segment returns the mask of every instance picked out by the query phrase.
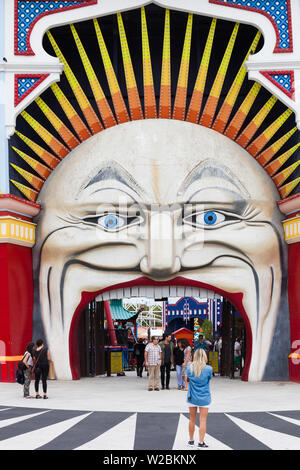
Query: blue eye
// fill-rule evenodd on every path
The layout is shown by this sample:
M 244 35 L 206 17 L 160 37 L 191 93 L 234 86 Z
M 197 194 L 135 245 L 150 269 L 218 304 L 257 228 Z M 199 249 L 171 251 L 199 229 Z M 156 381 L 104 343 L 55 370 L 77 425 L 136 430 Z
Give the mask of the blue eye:
M 189 218 L 191 223 L 196 226 L 208 227 L 209 226 L 213 227 L 218 225 L 225 221 L 226 219 L 225 215 L 219 212 L 213 211 L 206 211 L 208 212 L 204 212 L 196 214 L 195 214 Z
M 101 217 L 99 217 L 98 222 L 101 226 L 107 229 L 114 229 L 119 228 L 124 225 L 124 219 L 114 214 L 109 214 Z
M 204 222 L 208 225 L 212 225 L 216 223 L 217 219 L 217 214 L 214 212 L 211 211 L 204 214 Z

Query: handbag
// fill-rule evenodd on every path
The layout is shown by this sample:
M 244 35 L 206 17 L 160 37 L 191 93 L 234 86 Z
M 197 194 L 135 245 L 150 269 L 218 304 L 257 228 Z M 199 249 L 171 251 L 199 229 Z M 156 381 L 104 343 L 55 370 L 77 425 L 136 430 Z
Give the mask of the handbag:
M 41 354 L 43 350 L 43 348 L 42 348 L 37 359 L 36 360 L 32 370 L 32 372 L 33 374 L 35 370 L 39 359 Z

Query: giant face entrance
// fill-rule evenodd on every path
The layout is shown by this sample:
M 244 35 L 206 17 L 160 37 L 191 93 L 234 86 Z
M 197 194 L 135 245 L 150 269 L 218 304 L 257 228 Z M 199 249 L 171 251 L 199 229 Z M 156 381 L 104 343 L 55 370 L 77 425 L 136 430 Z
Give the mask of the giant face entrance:
M 80 378 L 80 357 L 75 338 L 82 308 L 94 298 L 110 290 L 126 289 L 135 286 L 153 286 L 161 291 L 166 286 L 199 286 L 216 291 L 228 298 L 243 316 L 247 331 L 247 355 L 243 374 L 251 380 L 271 380 L 288 377 L 289 331 L 281 326 L 289 319 L 286 280 L 287 260 L 280 214 L 277 206 L 278 192 L 273 181 L 260 165 L 274 156 L 273 147 L 263 150 L 267 145 L 264 129 L 281 130 L 289 137 L 288 112 L 256 83 L 247 82 L 244 58 L 260 47 L 258 31 L 249 26 L 233 24 L 183 13 L 166 11 L 149 5 L 145 10 L 130 12 L 89 22 L 56 29 L 47 35 L 45 49 L 53 51 L 65 65 L 63 79 L 20 116 L 18 139 L 39 153 L 55 170 L 45 183 L 36 177 L 31 179 L 40 191 L 38 201 L 44 209 L 39 213 L 37 242 L 34 249 L 35 292 L 34 335 L 47 337 L 58 379 Z M 45 154 L 43 144 L 24 137 L 30 127 L 49 147 Z M 49 120 L 55 136 L 45 129 Z M 68 34 L 77 50 L 69 46 Z M 136 47 L 138 38 L 142 47 Z
M 91 301 L 81 313 L 77 331 L 80 377 L 94 376 L 114 373 L 122 375 L 129 371 L 136 370 L 143 362 L 136 352 L 138 343 L 146 343 L 151 340 L 152 335 L 157 335 L 161 340 L 163 333 L 172 335 L 172 340 L 175 344 L 183 338 L 187 339 L 194 350 L 199 346 L 199 331 L 202 343 L 202 336 L 209 363 L 213 366 L 214 374 L 222 377 L 241 378 L 245 367 L 247 343 L 247 335 L 244 322 L 237 310 L 227 299 L 220 296 L 214 297 L 210 291 L 210 298 L 197 299 L 193 297 L 165 298 L 157 299 L 143 298 L 117 299 L 109 301 L 109 310 L 105 309 L 104 301 L 97 298 Z M 110 351 L 120 350 L 119 361 L 116 370 L 112 369 Z M 108 315 L 112 317 L 110 322 Z

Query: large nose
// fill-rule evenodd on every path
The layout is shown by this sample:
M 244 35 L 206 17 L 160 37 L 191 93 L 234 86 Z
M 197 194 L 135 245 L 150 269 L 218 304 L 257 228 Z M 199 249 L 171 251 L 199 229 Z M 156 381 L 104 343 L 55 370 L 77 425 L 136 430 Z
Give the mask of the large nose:
M 166 277 L 172 275 L 180 270 L 180 263 L 179 259 L 176 255 L 176 249 L 174 231 L 174 214 L 171 212 L 158 212 L 156 213 L 151 213 L 149 217 L 147 251 L 146 255 L 141 262 L 141 270 L 145 273 L 154 277 Z

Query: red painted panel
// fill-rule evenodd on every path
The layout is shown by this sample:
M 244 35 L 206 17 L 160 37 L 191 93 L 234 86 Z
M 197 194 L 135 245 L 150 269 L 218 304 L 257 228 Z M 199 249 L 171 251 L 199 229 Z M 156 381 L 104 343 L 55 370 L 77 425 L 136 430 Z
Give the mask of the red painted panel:
M 0 296 L 1 300 L 0 307 L 1 328 L 0 335 L 0 341 L 3 341 L 1 350 L 3 355 L 10 356 L 23 355 L 26 344 L 32 340 L 32 317 L 33 295 L 32 257 L 31 248 L 16 245 L 6 244 L 0 244 Z
M 289 270 L 288 277 L 289 299 L 290 320 L 291 338 L 291 353 L 299 353 L 300 349 L 300 291 L 299 287 L 300 283 L 300 243 L 294 243 L 289 245 Z M 291 357 L 289 361 L 290 365 L 290 379 L 293 381 L 300 382 L 300 364 L 294 364 Z

